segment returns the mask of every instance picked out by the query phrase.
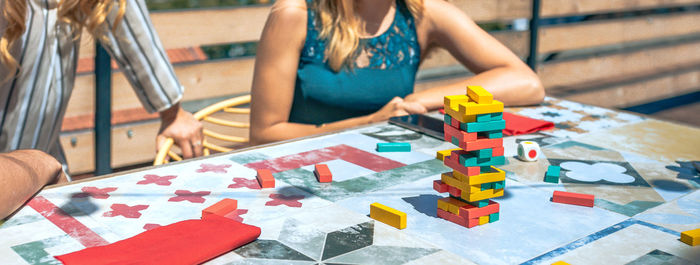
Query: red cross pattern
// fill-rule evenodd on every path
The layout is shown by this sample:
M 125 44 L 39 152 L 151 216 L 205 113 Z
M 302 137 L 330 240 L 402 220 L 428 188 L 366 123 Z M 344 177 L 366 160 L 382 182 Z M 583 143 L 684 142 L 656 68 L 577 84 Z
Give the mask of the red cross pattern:
M 143 229 L 148 231 L 149 230 L 150 230 L 157 228 L 162 226 L 158 224 L 148 223 L 143 226 Z
M 193 203 L 202 203 L 206 200 L 202 197 L 208 195 L 212 192 L 206 191 L 192 192 L 185 190 L 176 190 L 175 193 L 176 197 L 172 197 L 167 201 L 176 202 L 184 201 L 186 200 Z
M 231 167 L 231 165 L 229 164 L 218 165 L 210 164 L 201 164 L 200 166 L 201 168 L 196 170 L 197 173 L 213 172 L 214 173 L 227 173 L 226 167 L 227 168 Z
M 257 180 L 253 179 L 238 178 L 234 178 L 233 180 L 234 184 L 230 184 L 227 188 L 242 188 L 244 187 L 250 189 L 261 189 L 261 188 Z
M 243 222 L 243 218 L 240 215 L 246 214 L 249 211 L 246 209 L 238 209 L 234 211 L 225 215 L 224 217 L 234 220 L 234 221 Z
M 77 193 L 72 195 L 72 198 L 81 198 L 92 197 L 96 199 L 106 199 L 110 197 L 111 196 L 107 193 L 117 190 L 117 187 L 110 187 L 99 189 L 101 188 L 93 187 L 84 187 L 80 190 L 82 191 L 81 193 Z
M 139 218 L 142 214 L 139 212 L 146 209 L 150 206 L 146 205 L 141 205 L 129 206 L 125 204 L 113 204 L 109 207 L 111 207 L 112 211 L 106 212 L 102 215 L 105 217 L 111 217 L 122 216 L 126 218 Z
M 144 176 L 144 180 L 137 182 L 137 184 L 142 185 L 150 184 L 154 184 L 162 186 L 168 186 L 172 184 L 170 180 L 175 178 L 178 176 L 172 175 L 160 176 L 152 174 L 149 174 Z
M 285 205 L 289 207 L 301 207 L 302 203 L 297 200 L 299 200 L 305 198 L 305 196 L 301 195 L 292 195 L 288 196 L 280 194 L 273 193 L 268 196 L 273 200 L 266 202 L 265 206 L 272 206 Z

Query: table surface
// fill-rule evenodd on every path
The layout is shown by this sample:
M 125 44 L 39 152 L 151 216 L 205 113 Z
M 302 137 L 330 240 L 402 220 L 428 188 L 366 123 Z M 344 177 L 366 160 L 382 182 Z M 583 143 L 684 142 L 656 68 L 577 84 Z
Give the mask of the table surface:
M 262 233 L 258 240 L 208 262 L 212 264 L 546 264 L 561 260 L 574 264 L 686 264 L 700 264 L 700 247 L 691 247 L 679 241 L 680 232 L 700 228 L 700 177 L 690 161 L 700 160 L 700 129 L 548 97 L 540 107 L 511 108 L 506 111 L 555 122 L 556 130 L 527 135 L 503 138 L 508 164 L 500 168 L 507 171 L 505 196 L 495 199 L 501 206 L 500 221 L 468 229 L 436 217 L 436 200 L 444 196 L 432 190 L 432 182 L 449 169 L 435 158 L 435 151 L 455 148 L 449 143 L 392 125 L 380 124 L 332 134 L 163 166 L 44 190 L 25 207 L 0 227 L 0 264 L 59 264 L 52 256 L 124 239 L 153 228 L 183 220 L 199 218 L 202 209 L 224 198 L 238 199 L 237 217 L 243 222 L 261 227 Z M 399 230 L 368 218 L 369 206 L 374 201 L 408 213 L 407 229 Z M 553 203 L 549 199 L 555 190 L 593 194 L 597 197 L 593 208 Z M 543 155 L 537 162 L 522 162 L 514 158 L 517 143 L 524 140 L 535 141 L 541 146 Z M 377 142 L 400 142 L 412 143 L 412 153 L 378 153 L 374 151 Z M 255 176 L 257 168 L 268 168 L 274 171 L 277 185 L 275 189 L 259 189 Z M 326 163 L 334 174 L 332 183 L 318 183 L 312 172 L 315 163 Z M 542 182 L 547 165 L 562 165 L 561 183 L 553 184 Z

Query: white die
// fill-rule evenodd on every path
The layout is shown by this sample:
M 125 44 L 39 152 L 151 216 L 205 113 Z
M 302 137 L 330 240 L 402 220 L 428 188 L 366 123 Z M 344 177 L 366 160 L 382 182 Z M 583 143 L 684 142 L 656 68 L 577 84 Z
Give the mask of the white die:
M 529 162 L 536 161 L 540 154 L 540 149 L 539 145 L 535 142 L 527 141 L 523 141 L 518 144 L 518 149 L 517 147 L 518 154 L 518 158 L 523 161 L 527 161 Z

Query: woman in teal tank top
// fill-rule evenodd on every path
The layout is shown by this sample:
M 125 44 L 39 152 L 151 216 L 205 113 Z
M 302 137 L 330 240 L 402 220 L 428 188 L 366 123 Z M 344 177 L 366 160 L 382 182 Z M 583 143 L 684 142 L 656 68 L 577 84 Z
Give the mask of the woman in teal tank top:
M 509 105 L 539 103 L 545 94 L 538 78 L 520 59 L 482 30 L 460 10 L 445 1 L 437 0 L 278 0 L 273 7 L 260 40 L 256 62 L 252 93 L 250 139 L 252 144 L 288 139 L 381 121 L 393 116 L 424 112 L 440 108 L 445 95 L 464 94 L 466 84 L 485 86 L 498 99 Z M 424 54 L 432 47 L 443 47 L 477 75 L 461 82 L 416 92 L 414 86 L 416 73 Z

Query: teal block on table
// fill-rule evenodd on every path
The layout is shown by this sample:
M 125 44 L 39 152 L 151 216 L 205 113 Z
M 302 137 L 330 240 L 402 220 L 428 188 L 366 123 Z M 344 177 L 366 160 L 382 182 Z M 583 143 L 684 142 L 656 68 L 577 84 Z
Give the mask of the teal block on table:
M 505 181 L 500 181 L 498 182 L 493 182 L 493 188 L 496 189 L 503 189 L 505 185 Z
M 472 151 L 478 158 L 487 158 L 492 156 L 492 153 L 493 149 L 489 148 L 487 149 L 483 149 Z
M 485 207 L 489 205 L 489 200 L 479 200 L 481 201 L 476 201 L 472 202 L 464 201 L 476 207 L 480 208 Z
M 481 185 L 481 189 L 482 191 L 486 190 L 491 189 L 493 188 L 493 184 L 491 183 L 484 183 L 482 184 Z
M 497 211 L 497 213 L 490 214 L 489 217 L 489 223 L 492 223 L 498 221 L 500 217 L 500 215 Z
M 502 130 L 496 130 L 492 131 L 487 131 L 482 133 L 482 135 L 486 136 L 487 138 L 492 139 L 503 138 L 503 135 Z
M 484 158 L 480 158 L 472 154 L 463 154 L 459 156 L 459 163 L 465 167 L 484 166 L 490 166 L 505 165 L 505 157 L 503 156 L 492 157 Z
M 559 177 L 551 176 L 545 176 L 544 181 L 549 183 L 553 183 L 555 184 L 559 183 Z
M 460 129 L 466 132 L 481 132 L 486 131 L 501 130 L 505 129 L 505 120 L 501 119 L 501 120 L 482 122 L 461 123 L 460 125 Z
M 476 122 L 481 122 L 494 121 L 502 119 L 502 112 L 496 112 L 498 113 L 494 113 L 480 114 L 476 115 Z
M 403 142 L 399 142 L 397 143 L 377 143 L 376 151 L 379 152 L 409 152 L 411 151 L 411 147 L 410 143 Z
M 554 166 L 550 165 L 547 170 L 545 176 L 554 177 L 560 177 L 560 167 L 558 166 Z

